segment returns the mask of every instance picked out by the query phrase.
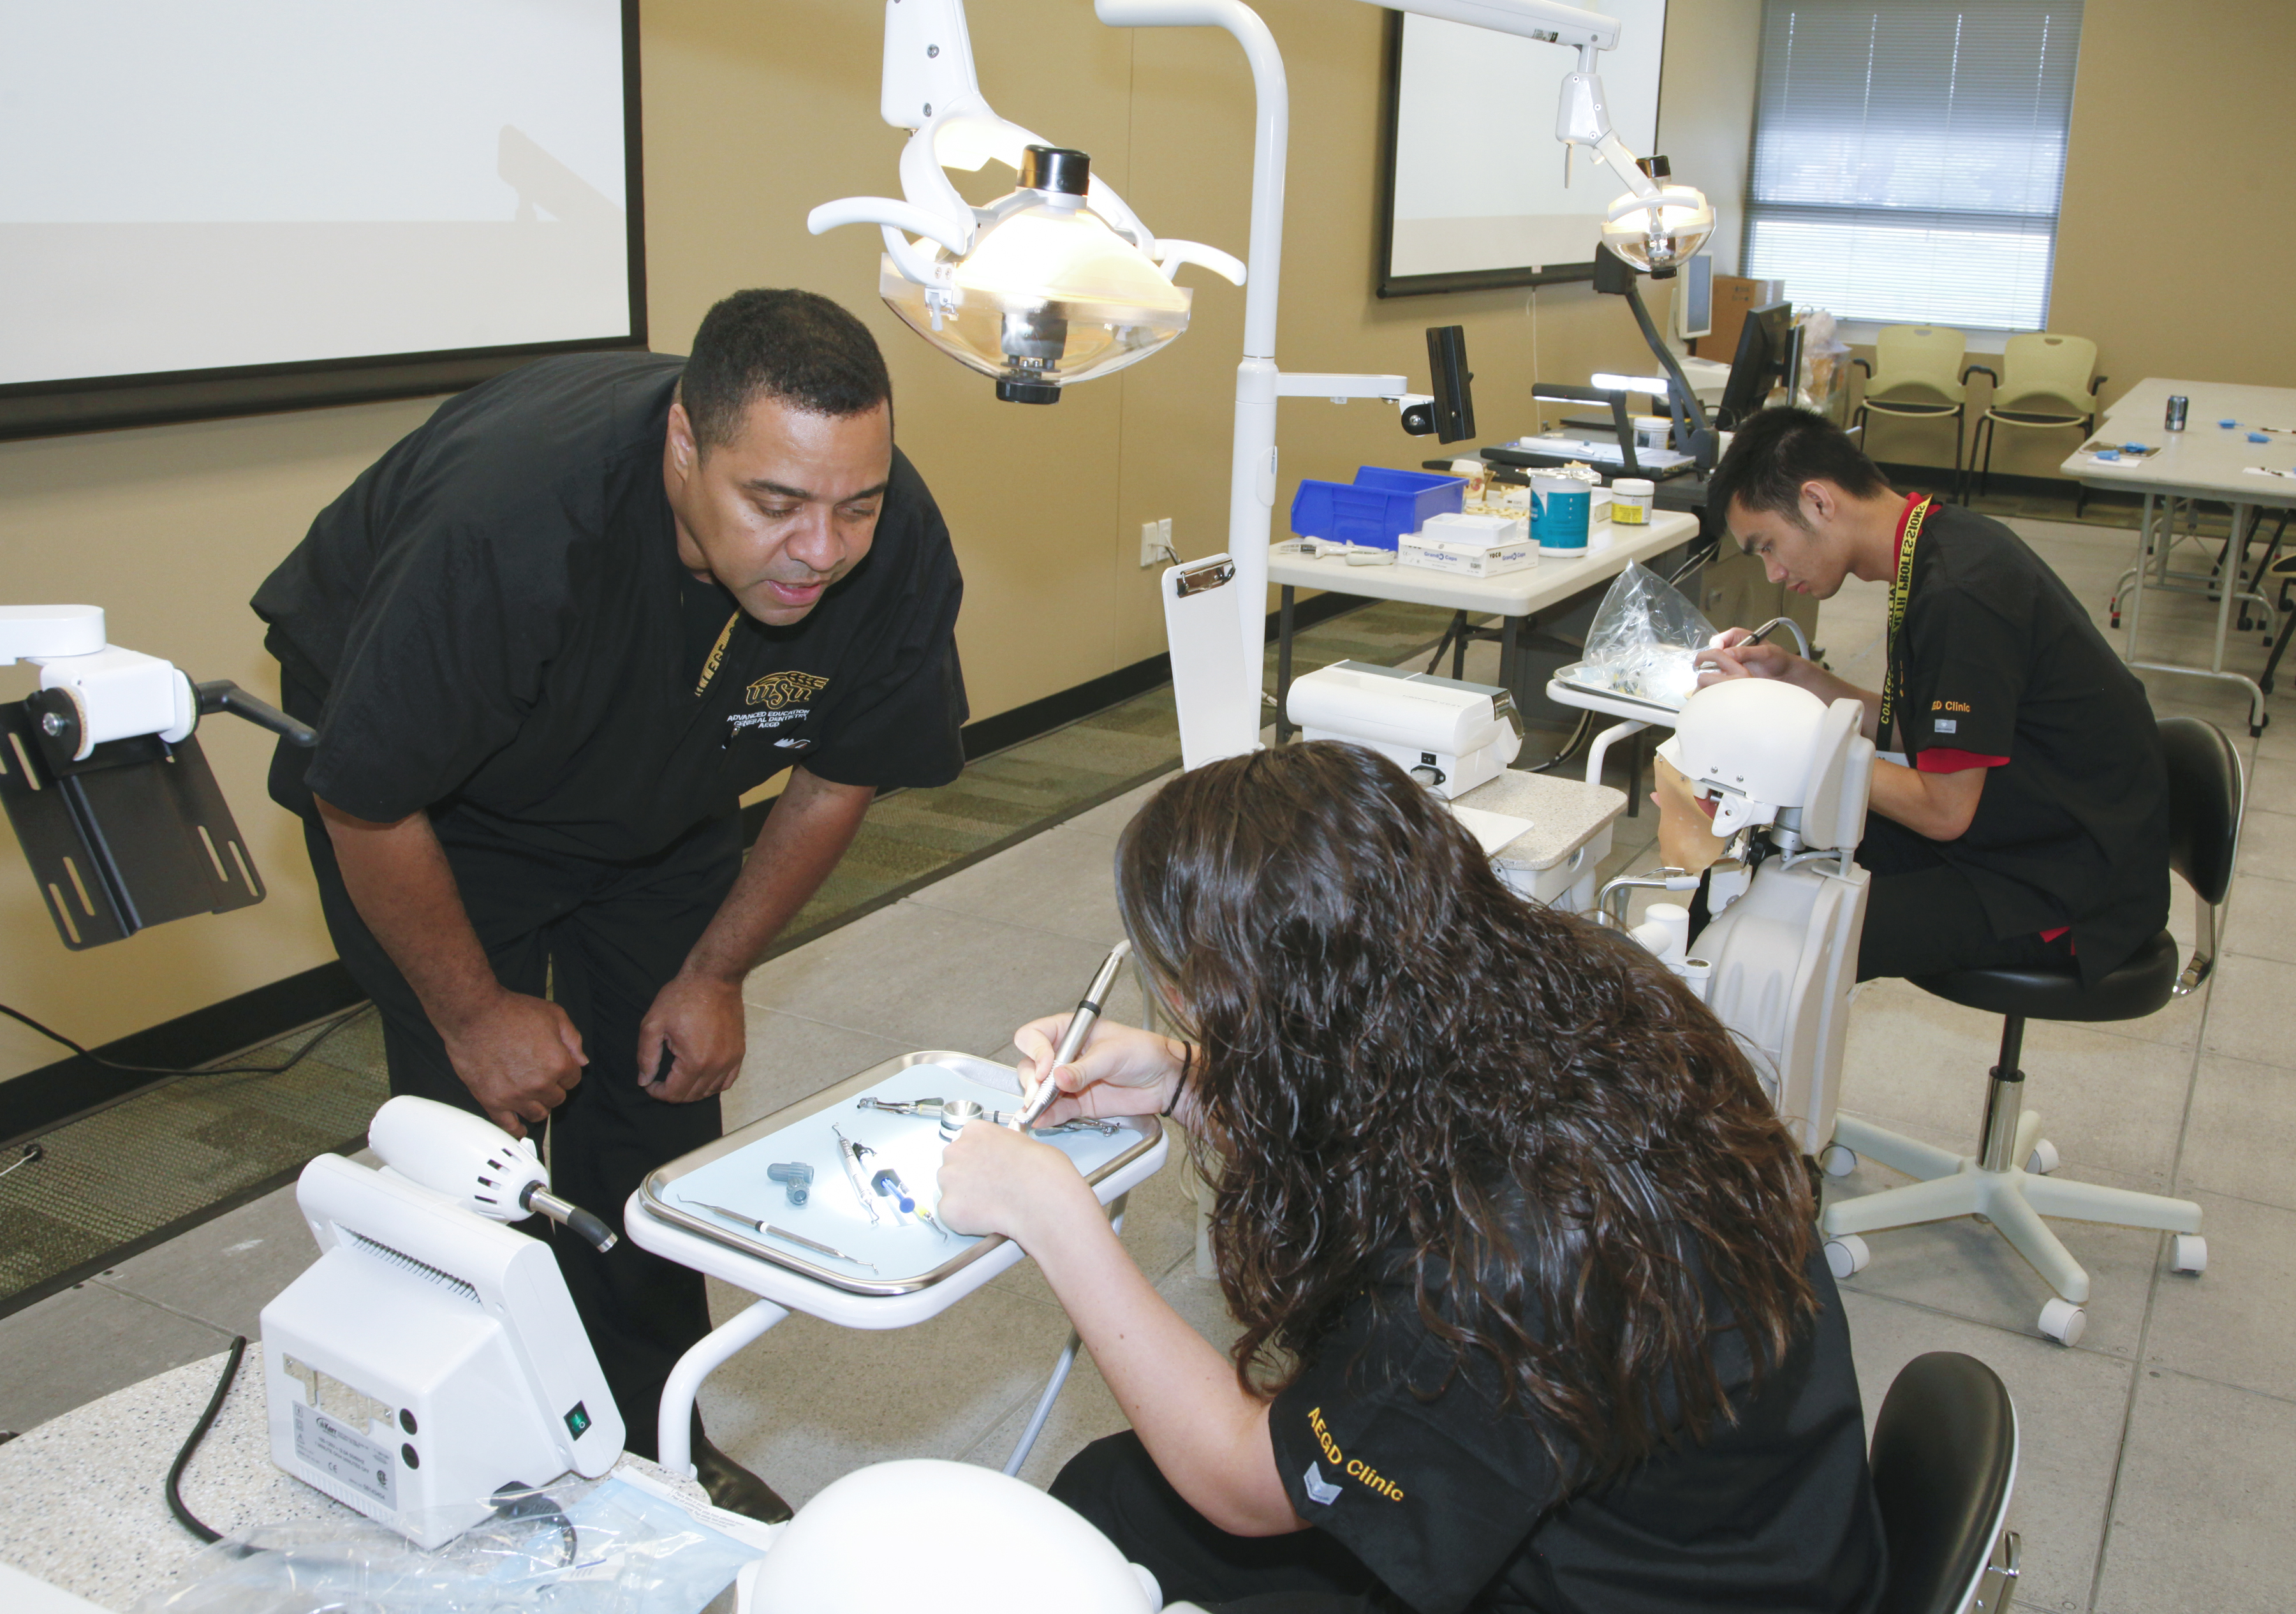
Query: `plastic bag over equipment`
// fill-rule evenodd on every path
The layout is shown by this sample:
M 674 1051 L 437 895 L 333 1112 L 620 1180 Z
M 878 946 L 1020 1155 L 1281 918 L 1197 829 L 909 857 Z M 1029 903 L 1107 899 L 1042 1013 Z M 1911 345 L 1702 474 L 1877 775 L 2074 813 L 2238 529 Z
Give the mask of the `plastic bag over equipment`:
M 395 1531 L 362 1520 L 260 1527 L 209 1547 L 188 1563 L 173 1584 L 136 1602 L 135 1614 L 698 1614 L 761 1551 L 699 1522 L 676 1503 L 611 1476 L 600 1481 L 575 1479 L 499 1499 L 494 1516 L 437 1550 L 424 1551 Z
M 1716 630 L 1685 595 L 1639 562 L 1630 564 L 1617 578 L 1597 610 L 1586 638 L 1584 660 L 1576 679 L 1678 709 L 1696 688 L 1695 654 L 1708 646 Z

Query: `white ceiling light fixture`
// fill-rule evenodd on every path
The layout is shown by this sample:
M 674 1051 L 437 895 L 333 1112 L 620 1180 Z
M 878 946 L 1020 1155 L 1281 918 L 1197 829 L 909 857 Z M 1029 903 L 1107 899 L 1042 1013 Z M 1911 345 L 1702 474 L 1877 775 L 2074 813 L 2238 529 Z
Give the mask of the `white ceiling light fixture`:
M 860 196 L 822 204 L 808 217 L 812 234 L 857 222 L 880 226 L 887 250 L 881 262 L 880 293 L 906 325 L 961 363 L 995 379 L 998 398 L 1021 403 L 1056 403 L 1064 386 L 1111 373 L 1158 351 L 1187 327 L 1192 292 L 1172 283 L 1181 265 L 1195 261 L 1242 285 L 1245 266 L 1231 255 L 1199 243 L 1157 239 L 1109 185 L 1091 173 L 1087 153 L 1054 144 L 994 113 L 980 92 L 962 0 L 887 0 L 882 115 L 889 124 L 914 131 L 899 160 L 904 200 Z M 983 209 L 971 207 L 947 176 L 947 168 L 976 171 L 994 159 L 1016 170 L 1018 188 Z

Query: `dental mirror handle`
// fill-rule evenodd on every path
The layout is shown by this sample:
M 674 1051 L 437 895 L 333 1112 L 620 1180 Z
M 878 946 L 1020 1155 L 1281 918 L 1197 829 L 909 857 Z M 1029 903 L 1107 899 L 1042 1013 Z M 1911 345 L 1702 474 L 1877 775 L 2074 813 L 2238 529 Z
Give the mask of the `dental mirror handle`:
M 1070 1063 L 1078 1056 L 1102 1010 L 1103 1002 L 1114 984 L 1119 970 L 1131 951 L 1128 940 L 1118 942 L 1103 960 L 1079 1002 L 1036 1089 L 1011 1123 L 1014 1131 L 1029 1129 L 1059 1093 L 1053 1074 L 1060 1066 Z

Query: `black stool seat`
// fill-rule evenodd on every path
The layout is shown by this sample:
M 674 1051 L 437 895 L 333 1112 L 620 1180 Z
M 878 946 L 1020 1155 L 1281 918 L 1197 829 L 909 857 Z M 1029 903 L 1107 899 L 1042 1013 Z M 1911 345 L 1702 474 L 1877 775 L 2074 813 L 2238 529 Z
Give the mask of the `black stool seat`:
M 1959 1004 L 1991 1013 L 2035 1019 L 2098 1022 L 2138 1018 L 2157 1011 L 2170 1001 L 2180 970 L 2177 943 L 2165 929 L 2092 987 L 2083 988 L 2077 967 L 2071 964 L 1958 969 L 1911 979 L 1922 990 Z

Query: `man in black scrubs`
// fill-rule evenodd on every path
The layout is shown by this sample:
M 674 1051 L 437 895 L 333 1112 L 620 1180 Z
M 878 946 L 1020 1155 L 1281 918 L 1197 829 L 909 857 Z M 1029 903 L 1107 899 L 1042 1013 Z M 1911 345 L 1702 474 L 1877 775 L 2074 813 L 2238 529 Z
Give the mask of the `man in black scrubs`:
M 342 959 L 381 1010 L 391 1088 L 480 1111 L 515 1135 L 547 1122 L 554 1190 L 619 1226 L 624 1201 L 648 1171 L 720 1135 L 719 1094 L 738 1076 L 745 1047 L 742 979 L 835 865 L 877 788 L 945 783 L 960 771 L 965 703 L 953 634 L 963 588 L 945 524 L 916 471 L 893 446 L 890 378 L 867 329 L 838 305 L 799 291 L 749 291 L 721 301 L 704 320 L 691 356 L 589 355 L 539 360 L 449 400 L 332 503 L 252 600 L 281 664 L 283 705 L 321 729 L 316 752 L 279 748 L 273 796 L 301 815 L 328 924 Z M 604 1257 L 562 1233 L 551 1241 L 638 1453 L 654 1453 L 660 1388 L 676 1357 L 709 1328 L 701 1276 L 621 1242 Z M 773 1491 L 699 1437 L 695 1465 L 715 1501 L 765 1519 L 789 1516 Z M 744 861 L 738 796 L 788 767 L 791 779 Z
M 2163 754 L 2144 690 L 2053 571 L 2004 524 L 1925 496 L 1899 494 L 1837 425 L 1808 411 L 1780 408 L 1759 413 L 1739 433 L 1712 477 L 1710 497 L 1742 548 L 1763 560 L 1769 580 L 1824 599 L 1849 576 L 1891 584 L 1885 688 L 1866 692 L 1771 644 L 1750 645 L 1735 628 L 1703 655 L 1702 682 L 1742 675 L 1786 679 L 1829 702 L 1847 696 L 1866 704 L 1865 733 L 1908 763 L 1875 762 L 1866 835 L 1857 859 L 1873 876 L 1857 976 L 1921 976 L 1951 968 L 2074 960 L 2087 983 L 2119 966 L 2165 925 L 2168 909 L 2168 785 Z

